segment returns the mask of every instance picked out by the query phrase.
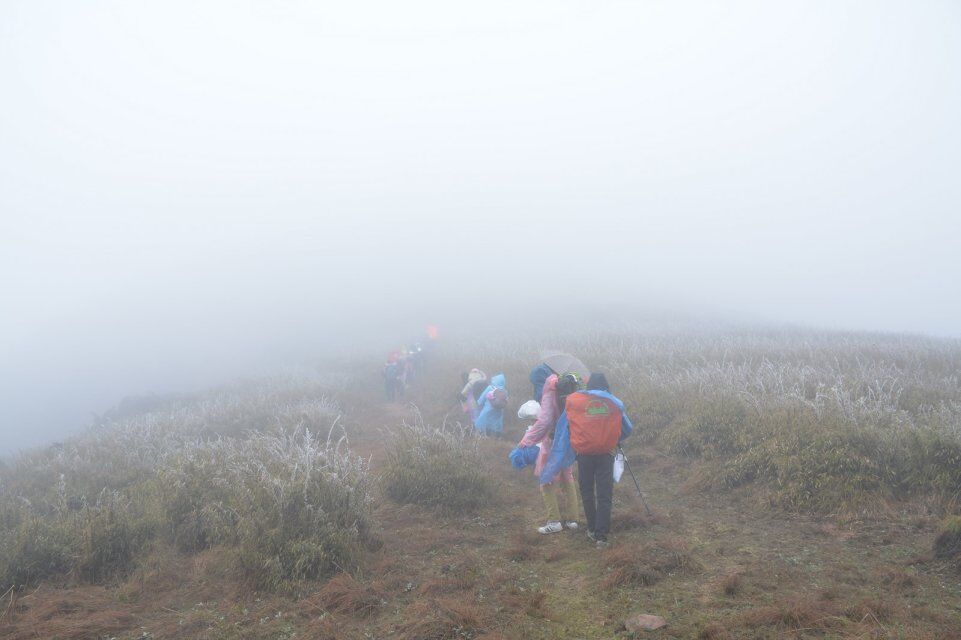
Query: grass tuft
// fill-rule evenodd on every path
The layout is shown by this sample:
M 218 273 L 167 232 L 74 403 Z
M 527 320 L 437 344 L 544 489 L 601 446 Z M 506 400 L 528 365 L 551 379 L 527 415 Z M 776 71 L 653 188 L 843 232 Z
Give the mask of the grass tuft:
M 381 482 L 385 495 L 394 501 L 403 504 L 418 504 L 444 512 L 462 514 L 475 512 L 492 501 L 495 494 L 495 484 L 488 467 L 489 462 L 481 452 L 472 429 L 459 425 L 445 425 L 437 429 L 418 420 L 415 424 L 403 424 L 396 433 L 388 449 Z
M 317 594 L 319 600 L 327 610 L 339 613 L 347 613 L 366 617 L 374 614 L 384 601 L 386 594 L 371 586 L 363 584 L 349 574 L 343 573 L 335 576 L 326 583 Z
M 639 548 L 631 546 L 621 546 L 612 548 L 604 554 L 604 563 L 609 572 L 601 581 L 602 589 L 611 589 L 622 586 L 633 585 L 649 586 L 678 571 L 685 569 L 695 569 L 700 566 L 693 558 L 686 543 L 679 539 L 662 539 L 647 544 Z
M 958 562 L 958 567 L 961 568 L 961 516 L 951 516 L 943 522 L 935 539 L 933 545 L 933 550 L 935 557 L 941 560 L 954 560 Z
M 741 593 L 744 588 L 744 583 L 743 576 L 738 573 L 731 573 L 724 576 L 720 581 L 720 590 L 725 596 L 732 597 Z

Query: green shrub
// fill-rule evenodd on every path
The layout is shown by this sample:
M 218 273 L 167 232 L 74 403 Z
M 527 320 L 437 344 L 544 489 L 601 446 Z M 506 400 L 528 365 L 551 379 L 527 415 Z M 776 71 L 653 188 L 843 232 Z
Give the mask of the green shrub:
M 238 515 L 238 532 L 240 547 L 240 563 L 246 576 L 259 588 L 286 590 L 296 587 L 306 581 L 330 576 L 339 571 L 353 571 L 361 565 L 366 552 L 379 546 L 371 515 L 371 488 L 367 463 L 337 446 L 317 444 L 307 435 L 303 437 L 273 439 L 257 436 L 249 441 L 249 459 L 239 461 L 234 471 L 237 489 L 231 507 Z
M 234 560 L 241 574 L 257 589 L 292 590 L 311 580 L 326 577 L 338 571 L 350 571 L 361 565 L 365 552 L 380 545 L 372 524 L 369 472 L 365 462 L 351 455 L 344 446 L 316 441 L 309 432 L 296 436 L 255 434 L 243 441 L 222 440 L 189 450 L 165 472 L 161 490 L 168 533 L 181 549 L 191 551 L 215 545 L 235 546 Z
M 169 466 L 160 470 L 159 491 L 163 513 L 164 529 L 173 544 L 182 551 L 193 552 L 205 549 L 214 544 L 225 544 L 235 542 L 238 514 L 229 508 L 232 493 L 236 488 L 226 481 L 225 461 L 216 455 L 218 447 L 204 446 L 185 453 L 172 461 Z
M 9 587 L 29 584 L 46 577 L 64 573 L 73 566 L 73 559 L 77 556 L 79 540 L 74 529 L 66 522 L 59 519 L 29 515 L 24 517 L 16 528 L 5 532 L 0 545 L 0 589 L 6 591 Z
M 380 483 L 386 496 L 397 502 L 418 504 L 451 513 L 472 512 L 490 502 L 495 494 L 495 485 L 478 445 L 478 439 L 470 429 L 457 426 L 433 427 L 421 423 L 401 425 L 389 447 Z
M 144 519 L 133 512 L 128 502 L 118 494 L 104 491 L 93 505 L 81 505 L 77 510 L 62 510 L 43 515 L 30 513 L 26 505 L 18 527 L 5 533 L 0 544 L 0 585 L 8 586 L 30 584 L 42 579 L 74 572 L 80 580 L 98 582 L 117 575 L 123 575 L 133 566 L 137 553 L 149 537 L 149 528 Z
M 933 544 L 933 550 L 936 558 L 944 560 L 954 560 L 959 568 L 961 568 L 961 516 L 956 515 L 947 518 L 942 524 Z
M 747 417 L 747 409 L 741 400 L 725 396 L 701 398 L 689 412 L 679 417 L 663 432 L 662 439 L 670 451 L 678 455 L 701 457 L 708 459 L 735 454 L 748 448 L 751 438 L 748 430 Z
M 112 576 L 124 574 L 134 565 L 137 553 L 149 535 L 146 523 L 131 512 L 129 503 L 117 493 L 103 491 L 94 506 L 84 509 L 75 516 L 75 528 L 79 530 L 79 552 L 76 562 L 77 573 L 84 581 L 97 582 Z

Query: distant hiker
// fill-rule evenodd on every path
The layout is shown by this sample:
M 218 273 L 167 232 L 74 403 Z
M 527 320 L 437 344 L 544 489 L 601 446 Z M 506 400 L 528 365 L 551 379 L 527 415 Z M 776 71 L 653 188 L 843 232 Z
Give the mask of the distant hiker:
M 607 379 L 603 373 L 591 373 L 586 391 L 573 393 L 567 399 L 564 413 L 559 420 L 567 422 L 570 446 L 576 454 L 580 491 L 588 528 L 588 536 L 600 549 L 608 546 L 607 538 L 610 528 L 612 502 L 614 453 L 618 444 L 632 433 L 633 426 L 625 412 L 622 401 L 610 393 Z
M 419 376 L 423 371 L 426 354 L 422 345 L 420 342 L 414 341 L 408 348 L 409 356 L 414 376 Z
M 543 535 L 562 531 L 565 526 L 569 529 L 576 530 L 579 509 L 572 468 L 573 459 L 564 467 L 559 467 L 552 473 L 545 475 L 544 471 L 551 453 L 556 424 L 564 406 L 567 396 L 578 388 L 578 380 L 576 376 L 568 374 L 559 379 L 556 374 L 551 374 L 545 381 L 539 411 L 535 421 L 524 435 L 518 445 L 518 449 L 539 445 L 539 451 L 533 472 L 539 477 L 540 487 L 547 511 L 547 523 L 537 529 Z
M 488 382 L 486 374 L 481 370 L 474 368 L 468 373 L 462 374 L 463 387 L 459 395 L 462 409 L 472 425 L 476 420 L 479 413 L 478 400 L 486 387 Z
M 398 363 L 400 369 L 399 373 L 400 387 L 403 392 L 414 382 L 415 374 L 413 361 L 410 353 L 407 348 L 402 348 Z
M 400 382 L 399 378 L 400 372 L 400 366 L 397 360 L 392 361 L 389 360 L 384 366 L 382 373 L 385 385 L 385 394 L 388 401 L 392 402 L 398 397 Z
M 502 435 L 504 413 L 509 397 L 506 387 L 506 378 L 502 373 L 492 376 L 490 384 L 482 393 L 477 402 L 478 414 L 474 422 L 475 429 L 486 435 Z
M 542 402 L 542 395 L 544 386 L 548 378 L 556 373 L 546 364 L 542 363 L 533 368 L 530 374 L 529 379 L 533 386 L 533 399 L 539 403 Z

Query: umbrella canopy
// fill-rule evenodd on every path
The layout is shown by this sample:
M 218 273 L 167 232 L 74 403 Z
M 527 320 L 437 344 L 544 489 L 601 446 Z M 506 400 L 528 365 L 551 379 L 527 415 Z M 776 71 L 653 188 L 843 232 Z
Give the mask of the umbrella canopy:
M 577 373 L 582 379 L 587 380 L 590 375 L 590 371 L 586 365 L 576 357 L 568 353 L 554 350 L 548 350 L 541 353 L 542 362 L 559 375 L 569 372 Z

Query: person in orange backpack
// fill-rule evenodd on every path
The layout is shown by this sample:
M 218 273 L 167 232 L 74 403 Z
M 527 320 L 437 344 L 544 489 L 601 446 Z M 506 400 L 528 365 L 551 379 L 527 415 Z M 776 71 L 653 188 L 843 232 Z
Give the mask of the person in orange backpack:
M 633 426 L 625 411 L 622 401 L 610 393 L 608 382 L 603 373 L 592 373 L 589 377 L 586 390 L 571 394 L 566 401 L 565 410 L 571 448 L 576 455 L 578 470 L 578 482 L 587 524 L 587 535 L 595 544 L 597 548 L 606 548 L 609 544 L 607 539 L 610 529 L 612 502 L 614 453 L 618 444 L 632 433 Z

